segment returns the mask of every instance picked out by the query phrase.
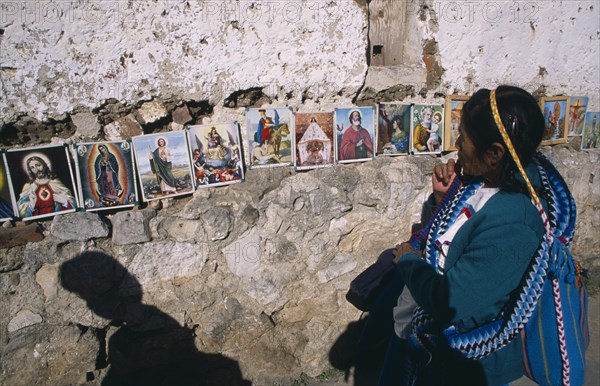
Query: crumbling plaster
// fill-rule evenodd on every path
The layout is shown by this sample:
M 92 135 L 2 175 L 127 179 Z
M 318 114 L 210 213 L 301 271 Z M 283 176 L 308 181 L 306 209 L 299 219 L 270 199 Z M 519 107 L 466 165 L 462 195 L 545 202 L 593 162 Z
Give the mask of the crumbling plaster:
M 0 106 L 1 119 L 8 123 L 23 111 L 39 120 L 58 117 L 77 108 L 95 108 L 111 97 L 123 103 L 133 103 L 156 96 L 186 100 L 206 100 L 215 106 L 233 92 L 260 86 L 271 97 L 298 96 L 308 89 L 314 98 L 340 94 L 342 102 L 349 102 L 363 82 L 366 69 L 366 21 L 364 8 L 352 1 L 214 1 L 167 0 L 161 1 L 32 2 L 28 1 L 2 2 L 0 24 L 2 31 L 0 61 L 3 97 Z
M 92 1 L 2 1 L 0 9 L 0 124 L 11 123 L 24 114 L 44 122 L 63 121 L 73 112 L 97 109 L 110 100 L 129 106 L 154 98 L 177 101 L 203 101 L 214 107 L 206 121 L 243 119 L 243 106 L 223 102 L 243 90 L 260 90 L 268 97 L 250 102 L 261 105 L 289 105 L 302 111 L 315 111 L 353 103 L 362 104 L 380 100 L 430 101 L 453 92 L 470 93 L 480 87 L 492 87 L 500 83 L 518 84 L 539 95 L 589 95 L 591 110 L 600 108 L 599 82 L 600 76 L 599 24 L 600 8 L 595 0 L 571 1 L 457 1 L 414 0 L 406 2 L 406 36 L 397 37 L 405 40 L 405 65 L 393 67 L 368 67 L 368 3 L 363 0 L 304 0 L 284 1 L 218 0 Z

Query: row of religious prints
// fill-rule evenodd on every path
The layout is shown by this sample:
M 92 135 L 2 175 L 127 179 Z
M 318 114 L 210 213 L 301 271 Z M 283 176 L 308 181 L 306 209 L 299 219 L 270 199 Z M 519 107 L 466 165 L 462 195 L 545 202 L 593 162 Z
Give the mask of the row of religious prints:
M 293 166 L 300 171 L 334 164 L 367 161 L 378 155 L 434 154 L 454 150 L 463 106 L 468 97 L 453 95 L 446 98 L 446 105 L 423 104 L 381 103 L 374 107 L 336 108 L 334 112 L 294 113 L 288 108 L 248 109 L 246 113 L 246 132 L 249 145 L 243 149 L 239 125 L 235 123 L 187 126 L 185 130 L 143 135 L 124 141 L 79 143 L 69 147 L 62 145 L 6 150 L 0 165 L 0 220 L 15 218 L 34 219 L 81 210 L 91 211 L 136 206 L 141 199 L 147 201 L 188 194 L 201 187 L 237 183 L 244 180 L 243 150 L 248 152 L 249 168 L 276 166 Z M 599 141 L 600 112 L 587 112 L 587 97 L 550 97 L 541 100 L 546 125 L 542 144 L 552 144 L 566 141 L 569 135 L 581 135 L 583 149 L 598 149 Z

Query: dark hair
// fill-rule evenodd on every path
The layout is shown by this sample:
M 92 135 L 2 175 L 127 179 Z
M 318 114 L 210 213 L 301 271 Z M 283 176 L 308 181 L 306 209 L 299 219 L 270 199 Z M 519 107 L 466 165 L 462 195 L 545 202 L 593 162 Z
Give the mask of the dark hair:
M 358 110 L 352 110 L 349 115 L 349 120 L 351 125 L 352 123 L 352 117 L 354 113 L 358 113 L 360 123 L 361 121 L 362 123 L 362 115 L 360 111 Z
M 502 85 L 496 89 L 496 100 L 501 120 L 508 134 L 522 165 L 528 165 L 542 140 L 544 128 L 544 117 L 534 97 L 526 91 L 518 87 Z M 477 152 L 480 157 L 489 149 L 493 142 L 498 142 L 503 144 L 506 150 L 503 157 L 503 175 L 502 188 L 523 191 L 523 186 L 515 180 L 515 176 L 519 173 L 496 124 L 491 110 L 490 99 L 490 89 L 479 89 L 463 106 L 461 126 L 473 143 Z

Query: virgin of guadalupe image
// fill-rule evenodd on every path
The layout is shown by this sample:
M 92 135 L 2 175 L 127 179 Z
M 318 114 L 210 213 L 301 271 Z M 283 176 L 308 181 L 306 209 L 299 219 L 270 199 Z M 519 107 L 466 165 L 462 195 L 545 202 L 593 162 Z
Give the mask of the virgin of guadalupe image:
M 2 160 L 0 156 L 0 221 L 3 220 L 13 218 L 14 214 L 11 202 L 7 178 Z
M 332 153 L 332 141 L 327 136 L 317 122 L 316 118 L 312 117 L 309 125 L 298 143 L 299 165 L 300 167 L 317 166 L 331 163 L 330 162 L 330 158 Z
M 95 177 L 97 185 L 97 193 L 100 200 L 104 205 L 109 206 L 118 205 L 124 192 L 119 181 L 119 165 L 115 156 L 111 153 L 106 145 L 101 144 L 97 146 L 100 154 L 96 157 L 94 164 Z

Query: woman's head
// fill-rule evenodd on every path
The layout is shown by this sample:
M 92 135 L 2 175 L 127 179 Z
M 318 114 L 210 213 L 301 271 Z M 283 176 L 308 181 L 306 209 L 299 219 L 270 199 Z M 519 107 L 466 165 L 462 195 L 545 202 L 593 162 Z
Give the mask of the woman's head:
M 501 171 L 498 183 L 504 185 L 511 183 L 516 170 L 516 166 L 509 153 L 492 114 L 490 102 L 490 89 L 479 89 L 465 104 L 463 108 L 460 127 L 461 135 L 457 142 L 464 172 L 479 175 L 485 174 L 485 169 L 497 169 Z M 501 120 L 521 162 L 525 166 L 530 162 L 543 136 L 544 124 L 544 117 L 537 103 L 531 94 L 522 89 L 511 86 L 499 86 L 496 91 L 496 100 Z M 473 154 L 464 154 L 471 150 Z

